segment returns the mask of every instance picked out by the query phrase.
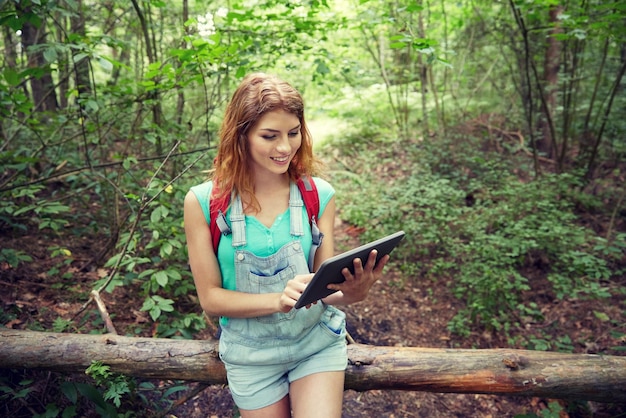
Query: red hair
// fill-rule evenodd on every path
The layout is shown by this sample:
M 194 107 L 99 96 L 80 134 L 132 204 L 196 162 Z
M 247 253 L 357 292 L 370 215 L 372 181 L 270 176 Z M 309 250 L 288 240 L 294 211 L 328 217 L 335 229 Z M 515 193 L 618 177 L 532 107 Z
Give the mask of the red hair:
M 256 209 L 260 208 L 254 196 L 254 185 L 251 171 L 248 165 L 249 150 L 248 133 L 265 113 L 278 110 L 282 110 L 293 114 L 298 117 L 301 127 L 302 142 L 288 169 L 289 177 L 294 181 L 305 175 L 310 176 L 318 174 L 320 163 L 313 155 L 311 136 L 306 124 L 304 114 L 304 102 L 299 92 L 288 83 L 274 76 L 261 73 L 254 73 L 246 76 L 234 93 L 226 109 L 219 134 L 220 138 L 212 179 L 218 192 L 217 198 L 222 198 L 234 191 L 240 195 L 252 196 L 253 202 L 246 202 Z

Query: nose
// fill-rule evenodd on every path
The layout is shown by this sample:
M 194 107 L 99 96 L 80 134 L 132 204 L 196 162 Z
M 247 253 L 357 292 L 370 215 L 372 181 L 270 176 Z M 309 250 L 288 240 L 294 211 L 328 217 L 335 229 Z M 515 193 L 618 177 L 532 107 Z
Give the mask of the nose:
M 278 152 L 285 153 L 289 153 L 291 150 L 291 145 L 290 143 L 288 134 L 281 134 L 278 140 L 276 148 Z

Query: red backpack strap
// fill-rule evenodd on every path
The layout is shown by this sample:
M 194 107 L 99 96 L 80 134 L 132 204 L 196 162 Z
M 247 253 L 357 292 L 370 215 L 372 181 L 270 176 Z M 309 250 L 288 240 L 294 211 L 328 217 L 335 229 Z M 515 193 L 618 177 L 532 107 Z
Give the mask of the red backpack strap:
M 320 207 L 319 197 L 316 185 L 311 177 L 301 177 L 297 182 L 307 213 L 309 222 L 311 228 L 312 242 L 311 249 L 309 253 L 308 263 L 309 271 L 313 272 L 314 268 L 315 256 L 317 249 L 321 246 L 324 235 L 319 229 L 317 223 L 317 219 Z
M 209 225 L 214 252 L 216 256 L 220 239 L 222 235 L 227 235 L 232 232 L 225 219 L 225 213 L 228 207 L 230 201 L 230 197 L 228 194 L 219 198 L 217 197 L 218 193 L 216 189 L 213 189 L 211 194 L 209 207 L 210 221 L 210 225 Z
M 303 176 L 298 179 L 297 184 L 301 194 L 308 215 L 309 225 L 312 221 L 317 220 L 320 207 L 319 197 L 318 193 L 317 188 L 312 178 L 307 176 Z

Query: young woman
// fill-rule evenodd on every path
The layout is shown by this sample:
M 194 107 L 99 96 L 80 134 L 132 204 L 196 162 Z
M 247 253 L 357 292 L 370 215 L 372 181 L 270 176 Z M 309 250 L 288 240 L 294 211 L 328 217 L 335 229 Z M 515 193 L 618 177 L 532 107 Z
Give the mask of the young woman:
M 306 125 L 302 97 L 291 85 L 273 76 L 258 73 L 246 76 L 235 92 L 226 110 L 220 133 L 220 142 L 211 181 L 192 188 L 184 200 L 184 219 L 190 263 L 202 309 L 210 316 L 220 316 L 220 357 L 225 364 L 230 391 L 243 417 L 301 417 L 341 417 L 345 368 L 347 364 L 345 333 L 345 314 L 335 307 L 365 300 L 371 286 L 381 277 L 388 255 L 377 263 L 375 250 L 365 261 L 354 259 L 355 274 L 344 269 L 345 282 L 328 287 L 339 291 L 304 309 L 293 308 L 312 276 L 307 265 L 308 254 L 311 248 L 311 230 L 299 190 L 295 183 L 300 177 L 317 175 L 318 162 L 313 155 L 311 139 Z M 333 232 L 335 213 L 334 188 L 324 180 L 314 177 L 321 205 L 316 223 L 325 237 L 315 256 L 314 270 L 326 259 L 334 255 Z M 217 255 L 213 249 L 209 223 L 209 200 L 231 195 L 225 217 L 233 233 L 220 238 Z

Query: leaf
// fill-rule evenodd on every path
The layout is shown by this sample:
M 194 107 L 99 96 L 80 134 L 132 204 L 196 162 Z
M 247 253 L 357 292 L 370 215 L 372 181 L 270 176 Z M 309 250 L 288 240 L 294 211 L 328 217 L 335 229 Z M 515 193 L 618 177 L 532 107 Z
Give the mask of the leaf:
M 610 320 L 609 316 L 605 313 L 604 312 L 594 311 L 594 316 L 603 322 L 606 322 Z
M 177 386 L 171 387 L 164 392 L 163 397 L 164 398 L 166 398 L 173 394 L 177 392 L 184 391 L 188 389 L 188 386 L 179 386 L 181 385 Z
M 150 216 L 150 219 L 152 223 L 157 223 L 161 218 L 161 210 L 162 206 L 157 206 L 152 212 Z
M 320 60 L 321 59 L 316 59 L 316 72 L 319 74 L 328 74 L 330 73 L 330 69 L 329 68 L 324 61 Z
M 102 57 L 101 56 L 98 60 L 98 62 L 100 66 L 104 71 L 108 72 L 112 72 L 113 68 L 113 65 L 109 60 Z
M 52 47 L 45 49 L 43 55 L 46 61 L 50 63 L 56 62 L 58 57 L 57 54 L 56 49 Z
M 164 271 L 158 271 L 154 276 L 154 278 L 161 287 L 166 287 L 168 283 L 168 276 L 166 272 Z
M 71 403 L 76 404 L 76 403 L 78 399 L 78 394 L 76 386 L 71 382 L 63 382 L 61 385 L 61 390 L 63 393 Z
M 161 309 L 157 306 L 156 306 L 152 309 L 151 309 L 149 313 L 154 322 L 155 321 L 160 317 L 161 313 Z
M 99 106 L 97 102 L 97 101 L 90 99 L 85 102 L 85 108 L 94 112 L 96 112 L 99 110 Z
M 107 409 L 107 405 L 102 395 L 94 386 L 88 384 L 76 383 L 77 388 L 80 393 L 99 407 L 103 409 Z
M 165 242 L 161 247 L 161 252 L 165 255 L 171 255 L 173 251 L 173 247 L 169 242 Z
M 6 68 L 4 71 L 4 77 L 7 82 L 10 86 L 17 86 L 20 82 L 19 73 L 12 68 Z
M 74 62 L 77 63 L 83 60 L 84 59 L 89 57 L 90 56 L 86 53 L 82 52 L 74 55 L 73 58 Z
M 148 297 L 144 302 L 140 310 L 143 311 L 148 311 L 154 308 L 156 304 L 156 303 L 153 298 Z
M 23 17 L 19 17 L 14 14 L 10 14 L 12 15 L 5 16 L 1 18 L 0 19 L 0 26 L 7 26 L 15 32 L 21 30 L 25 19 Z
M 410 4 L 406 9 L 407 12 L 420 12 L 424 10 L 424 6 L 416 2 L 417 3 Z

